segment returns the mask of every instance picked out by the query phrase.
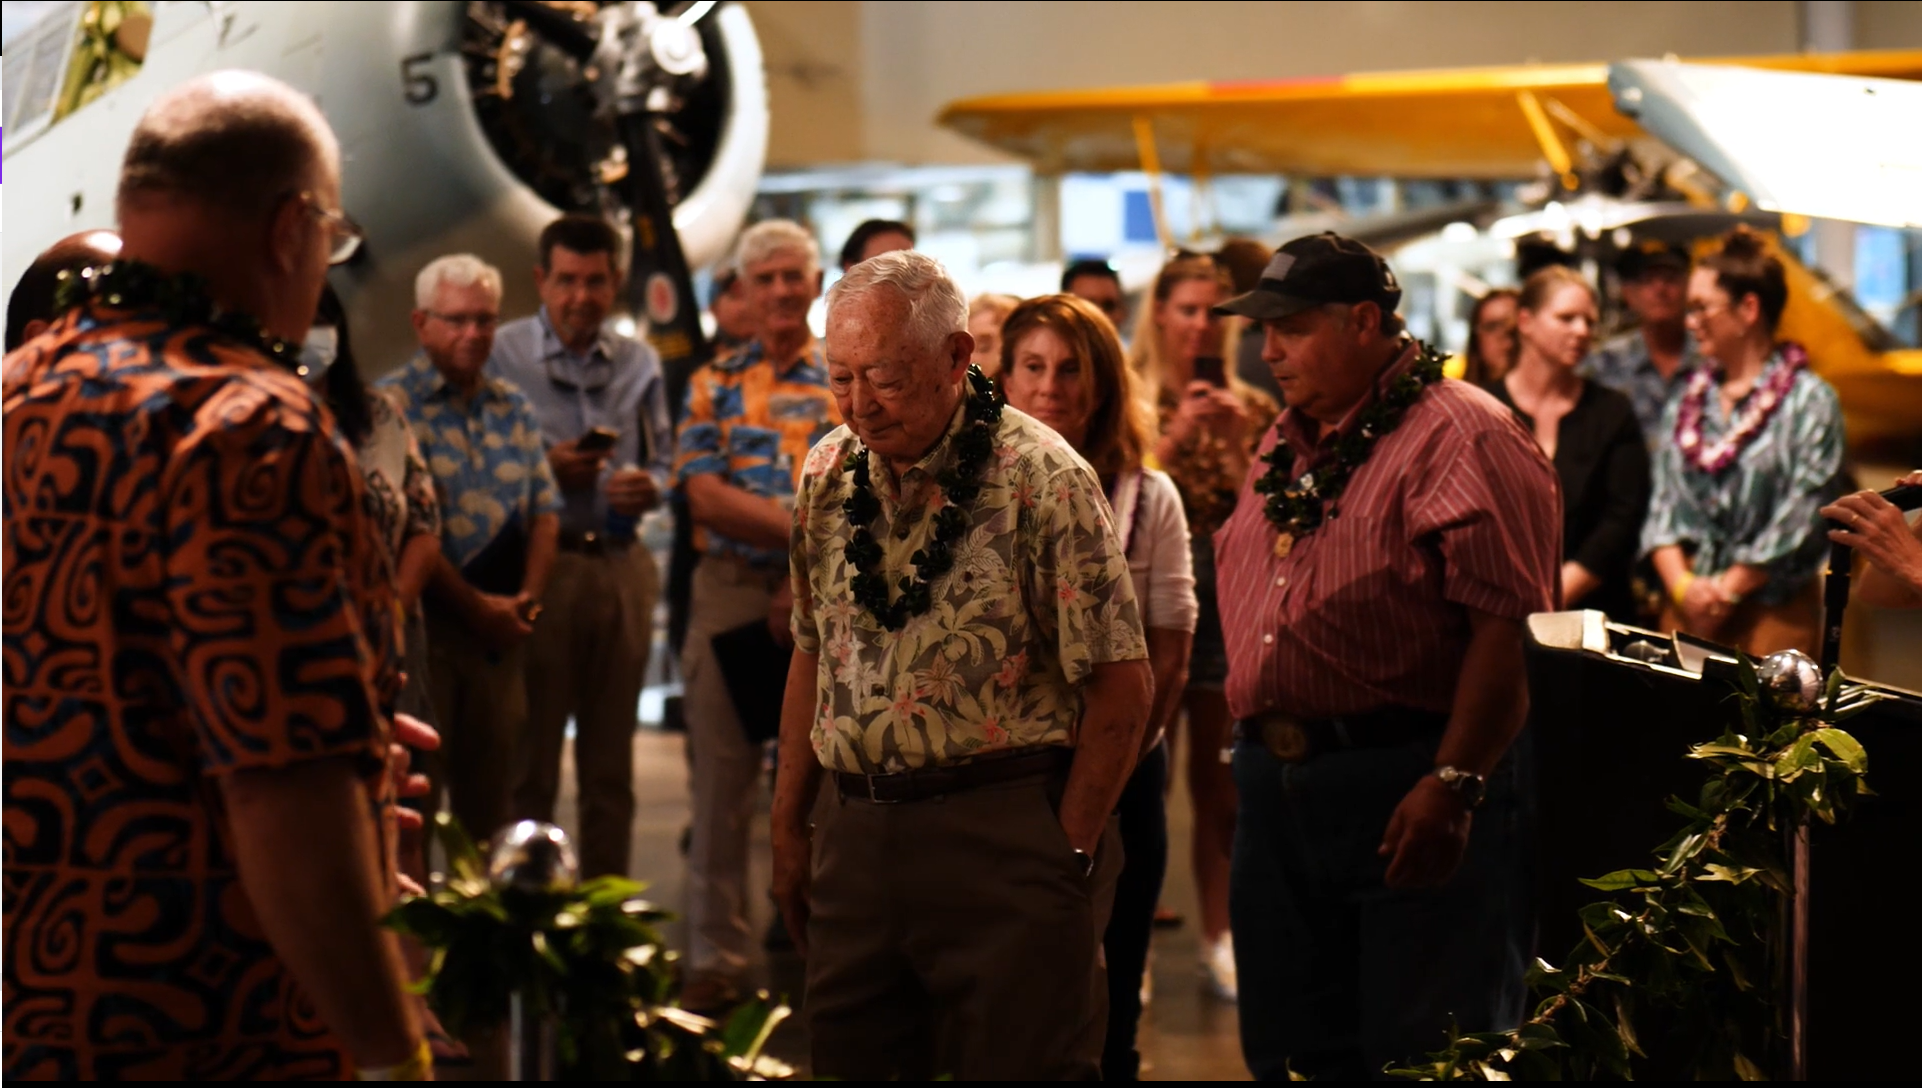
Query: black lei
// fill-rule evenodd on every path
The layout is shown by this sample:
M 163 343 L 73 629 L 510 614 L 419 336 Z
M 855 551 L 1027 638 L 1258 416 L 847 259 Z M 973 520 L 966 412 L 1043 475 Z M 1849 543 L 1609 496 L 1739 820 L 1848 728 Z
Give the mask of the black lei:
M 849 453 L 842 467 L 853 475 L 853 491 L 842 507 L 855 532 L 844 550 L 846 558 L 855 571 L 850 583 L 853 596 L 887 631 L 901 630 L 909 618 L 925 614 L 932 607 L 931 584 L 953 568 L 952 545 L 966 532 L 972 519 L 968 509 L 979 495 L 981 473 L 991 456 L 1002 411 L 991 379 L 971 365 L 967 377 L 969 392 L 962 431 L 955 437 L 954 463 L 936 477 L 946 501 L 933 517 L 934 537 L 911 557 L 916 576 L 898 579 L 901 596 L 891 601 L 887 576 L 878 571 L 883 549 L 867 527 L 880 512 L 880 501 L 871 490 L 870 453 L 864 445 Z
M 1276 554 L 1284 558 L 1297 540 L 1316 529 L 1343 492 L 1351 476 L 1368 458 L 1378 440 L 1396 428 L 1406 410 L 1418 400 L 1425 390 L 1442 377 L 1444 356 L 1426 344 L 1419 344 L 1417 361 L 1362 411 L 1354 426 L 1336 439 L 1332 461 L 1293 480 L 1288 479 L 1295 457 L 1286 440 L 1280 440 L 1261 458 L 1269 467 L 1253 485 L 1253 491 L 1266 496 L 1263 513 L 1277 531 Z
M 290 370 L 298 363 L 300 347 L 267 333 L 255 317 L 241 312 L 220 310 L 213 302 L 205 278 L 193 273 L 170 274 L 138 260 L 120 259 L 104 265 L 61 272 L 55 294 L 56 311 L 62 313 L 92 300 L 108 308 L 159 312 L 168 328 L 204 327 L 255 349 Z

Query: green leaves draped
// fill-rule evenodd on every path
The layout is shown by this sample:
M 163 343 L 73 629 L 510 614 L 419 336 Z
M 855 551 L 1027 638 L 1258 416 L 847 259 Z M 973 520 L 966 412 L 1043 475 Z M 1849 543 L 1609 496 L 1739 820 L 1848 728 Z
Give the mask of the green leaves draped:
M 1803 719 L 1779 711 L 1763 699 L 1751 664 L 1743 661 L 1729 721 L 1720 737 L 1687 753 L 1708 775 L 1696 801 L 1671 798 L 1666 805 L 1686 822 L 1655 854 L 1655 868 L 1624 869 L 1582 882 L 1611 897 L 1581 909 L 1584 937 L 1559 967 L 1538 960 L 1527 981 L 1541 998 L 1531 1018 L 1513 1033 L 1451 1034 L 1449 1046 L 1424 1062 L 1387 1071 L 1398 1078 L 1427 1080 L 1608 1079 L 1658 1076 L 1753 1080 L 1787 1076 L 1788 1054 L 1785 993 L 1788 952 L 1789 840 L 1806 819 L 1837 823 L 1868 790 L 1867 755 L 1859 741 L 1836 725 L 1876 701 L 1866 688 L 1846 693 L 1839 670 L 1830 675 L 1823 713 Z
M 761 1053 L 769 1034 L 790 1012 L 762 998 L 743 1005 L 721 1023 L 676 1007 L 675 953 L 665 951 L 657 926 L 672 916 L 638 897 L 644 885 L 618 877 L 599 877 L 562 892 L 493 888 L 478 852 L 450 815 L 442 812 L 434 822 L 453 871 L 439 890 L 404 901 L 384 919 L 389 928 L 420 941 L 430 952 L 429 969 L 418 986 L 449 1032 L 460 1037 L 471 1026 L 505 1022 L 512 994 L 521 992 L 529 1016 L 556 1018 L 559 1065 L 563 1078 L 739 1080 L 788 1076 L 793 1071 Z

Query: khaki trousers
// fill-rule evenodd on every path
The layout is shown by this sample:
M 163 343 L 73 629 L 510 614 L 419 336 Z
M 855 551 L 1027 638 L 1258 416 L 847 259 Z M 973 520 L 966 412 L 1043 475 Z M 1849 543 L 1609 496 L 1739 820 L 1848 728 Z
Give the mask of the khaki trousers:
M 774 595 L 786 573 L 761 571 L 731 560 L 703 556 L 693 572 L 689 626 L 683 654 L 684 698 L 692 782 L 693 821 L 689 853 L 689 966 L 693 971 L 719 974 L 739 982 L 747 970 L 750 937 L 747 910 L 749 832 L 763 756 L 762 746 L 749 743 L 710 645 L 713 636 L 766 617 Z M 767 684 L 785 684 L 785 676 L 769 676 Z
M 1110 819 L 1091 877 L 1083 878 L 1054 808 L 1064 776 L 1041 776 L 901 805 L 841 798 L 830 776 L 815 807 L 805 1010 L 815 1076 L 844 1079 L 1099 1080 L 1108 988 L 1099 952 L 1123 861 L 1117 821 Z
M 528 722 L 521 747 L 513 807 L 516 818 L 552 821 L 560 784 L 560 768 L 566 723 L 575 720 L 575 762 L 580 814 L 579 856 L 582 877 L 628 875 L 635 802 L 632 780 L 632 753 L 639 701 L 651 647 L 654 608 L 660 592 L 655 562 L 645 548 L 634 546 L 595 554 L 564 551 L 557 553 L 542 600 L 543 612 L 526 646 Z
M 438 811 L 442 790 L 446 790 L 450 810 L 477 845 L 508 823 L 512 782 L 511 767 L 518 739 L 526 724 L 527 707 L 523 666 L 525 645 L 504 652 L 493 650 L 460 619 L 430 606 L 427 612 L 430 693 L 443 745 L 429 760 L 432 788 L 428 811 Z

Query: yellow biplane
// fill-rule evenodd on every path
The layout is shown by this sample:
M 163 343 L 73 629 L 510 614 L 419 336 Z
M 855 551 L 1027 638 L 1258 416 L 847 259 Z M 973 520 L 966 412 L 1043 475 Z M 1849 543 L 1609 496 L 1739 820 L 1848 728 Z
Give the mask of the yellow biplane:
M 1606 62 L 1358 74 L 1321 78 L 1209 82 L 984 96 L 946 106 L 938 120 L 951 129 L 1028 160 L 1043 174 L 1145 170 L 1153 177 L 1164 170 L 1204 178 L 1217 174 L 1256 173 L 1309 177 L 1346 175 L 1458 179 L 1539 179 L 1543 203 L 1606 187 L 1598 176 L 1625 163 L 1692 205 L 1693 217 L 1710 224 L 1748 210 L 1747 196 L 1727 179 L 1713 177 L 1619 110 Z M 1922 434 L 1922 350 L 1900 347 L 1843 294 L 1785 250 L 1793 297 L 1781 334 L 1806 344 L 1821 371 L 1841 393 L 1853 439 L 1911 441 Z M 1887 80 L 1922 81 L 1922 50 L 1704 59 L 1700 64 Z M 1798 234 L 1809 226 L 1805 217 L 1788 213 L 1777 218 L 1784 233 Z M 1920 216 L 1894 226 L 1922 225 Z

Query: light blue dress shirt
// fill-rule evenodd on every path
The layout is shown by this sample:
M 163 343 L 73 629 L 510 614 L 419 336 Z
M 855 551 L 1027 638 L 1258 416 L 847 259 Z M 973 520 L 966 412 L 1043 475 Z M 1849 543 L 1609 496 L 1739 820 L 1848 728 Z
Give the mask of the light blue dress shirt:
M 591 491 L 563 492 L 562 531 L 571 534 L 606 533 L 609 529 L 606 484 L 614 469 L 632 465 L 648 469 L 664 484 L 672 466 L 673 438 L 659 357 L 651 345 L 604 328 L 587 353 L 577 354 L 566 347 L 555 332 L 543 307 L 537 314 L 505 324 L 497 331 L 487 367 L 488 374 L 512 384 L 524 393 L 532 405 L 545 445 L 574 440 L 594 427 L 608 427 L 620 435 L 598 485 Z

